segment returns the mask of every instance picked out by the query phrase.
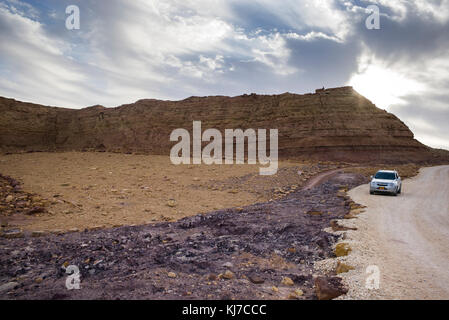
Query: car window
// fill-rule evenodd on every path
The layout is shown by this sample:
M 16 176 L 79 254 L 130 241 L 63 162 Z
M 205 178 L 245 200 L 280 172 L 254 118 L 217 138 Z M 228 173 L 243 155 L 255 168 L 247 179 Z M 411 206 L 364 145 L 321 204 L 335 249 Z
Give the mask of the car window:
M 392 172 L 377 172 L 375 176 L 376 180 L 377 179 L 394 180 L 396 175 Z

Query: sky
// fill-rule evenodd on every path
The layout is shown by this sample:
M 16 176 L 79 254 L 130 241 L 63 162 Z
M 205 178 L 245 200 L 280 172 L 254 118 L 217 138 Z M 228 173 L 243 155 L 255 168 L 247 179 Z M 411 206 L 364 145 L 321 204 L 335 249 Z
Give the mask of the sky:
M 0 96 L 52 106 L 80 108 L 98 104 L 111 107 L 147 98 L 178 100 L 193 96 L 227 95 L 232 96 L 248 93 L 269 94 L 314 92 L 315 88 L 351 85 L 379 107 L 395 114 L 413 131 L 418 140 L 433 147 L 449 149 L 449 0 L 379 0 L 375 1 L 353 0 L 132 0 L 48 0 L 42 1 L 0 0 Z M 76 5 L 79 9 L 79 29 L 67 29 L 66 22 L 72 12 L 66 13 L 66 7 Z M 380 9 L 379 29 L 368 29 L 365 22 L 374 13 L 366 8 L 374 4 Z

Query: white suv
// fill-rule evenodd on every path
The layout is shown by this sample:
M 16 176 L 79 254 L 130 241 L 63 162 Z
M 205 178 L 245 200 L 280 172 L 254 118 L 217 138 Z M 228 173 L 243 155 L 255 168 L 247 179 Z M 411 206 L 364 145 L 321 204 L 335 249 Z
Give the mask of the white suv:
M 401 193 L 402 185 L 401 179 L 397 171 L 389 170 L 380 170 L 374 175 L 376 176 L 371 176 L 370 189 L 370 194 L 374 194 L 376 192 L 389 193 L 395 196 Z

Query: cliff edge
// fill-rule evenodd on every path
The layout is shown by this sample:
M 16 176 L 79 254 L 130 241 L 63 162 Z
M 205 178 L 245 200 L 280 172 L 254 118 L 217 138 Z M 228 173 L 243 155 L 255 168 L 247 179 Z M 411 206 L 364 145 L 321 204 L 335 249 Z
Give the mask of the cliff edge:
M 208 128 L 225 129 L 270 128 L 279 130 L 279 156 L 286 158 L 307 158 L 356 162 L 402 163 L 406 162 L 425 163 L 449 163 L 449 151 L 431 149 L 415 140 L 413 134 L 405 124 L 394 115 L 380 109 L 350 87 L 319 89 L 314 94 L 246 95 L 231 97 L 220 96 L 202 97 L 192 97 L 179 101 L 166 101 L 147 99 L 113 108 L 94 106 L 78 110 L 45 106 L 17 101 L 13 99 L 0 98 L 0 152 L 56 151 L 77 150 L 148 153 L 168 155 L 173 142 L 169 141 L 170 132 L 178 127 L 192 131 L 192 120 L 202 120 L 202 131 Z

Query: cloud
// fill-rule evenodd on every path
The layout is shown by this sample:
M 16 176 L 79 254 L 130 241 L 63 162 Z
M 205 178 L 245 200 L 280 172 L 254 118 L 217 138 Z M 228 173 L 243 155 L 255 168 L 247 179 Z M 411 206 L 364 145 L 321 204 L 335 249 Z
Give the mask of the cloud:
M 361 93 L 365 95 L 380 107 L 396 114 L 411 128 L 419 140 L 432 146 L 449 148 L 449 131 L 444 123 L 449 120 L 449 96 L 446 92 L 449 84 L 449 17 L 447 13 L 447 1 L 376 1 L 381 7 L 381 12 L 388 12 L 386 16 L 381 18 L 381 29 L 375 32 L 361 28 L 356 35 L 364 45 L 358 60 L 358 68 L 352 75 L 348 83 L 352 85 Z

